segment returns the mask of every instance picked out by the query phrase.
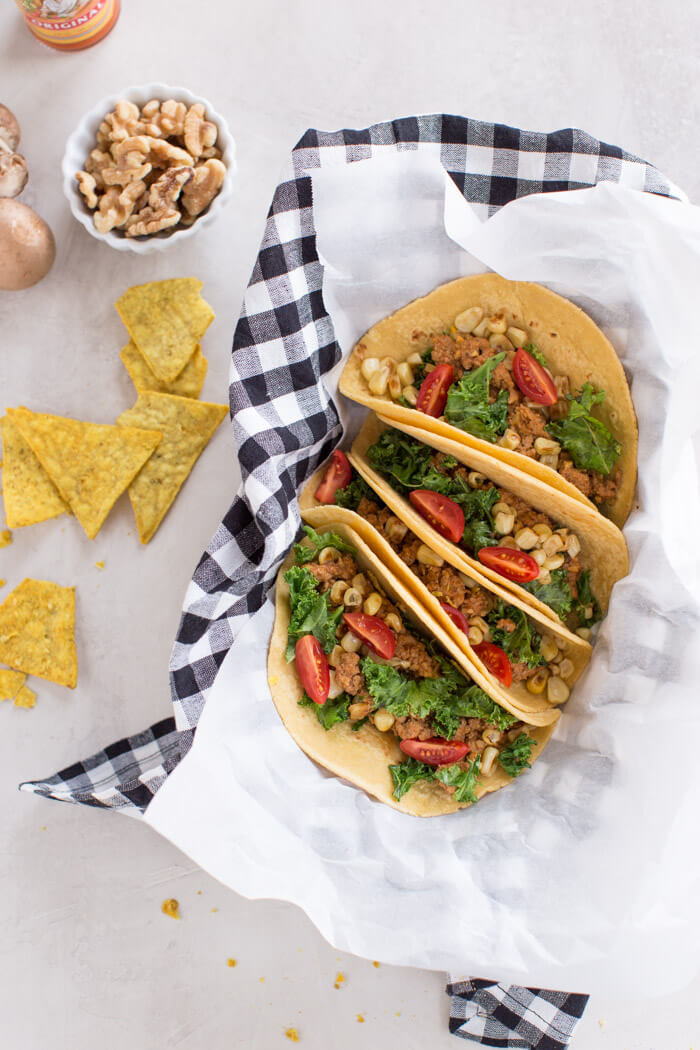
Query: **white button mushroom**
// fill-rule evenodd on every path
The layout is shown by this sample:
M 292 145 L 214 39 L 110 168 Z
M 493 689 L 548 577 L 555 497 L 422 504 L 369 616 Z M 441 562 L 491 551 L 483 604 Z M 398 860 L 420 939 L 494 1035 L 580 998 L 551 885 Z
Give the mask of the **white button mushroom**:
M 19 195 L 25 187 L 28 177 L 28 173 L 25 158 L 16 151 L 20 138 L 20 130 L 19 125 L 13 113 L 5 106 L 0 103 L 0 198 L 13 198 Z
M 16 200 L 0 199 L 0 289 L 13 291 L 28 288 L 42 279 L 49 272 L 55 257 L 55 242 L 52 232 L 46 222 L 32 209 Z

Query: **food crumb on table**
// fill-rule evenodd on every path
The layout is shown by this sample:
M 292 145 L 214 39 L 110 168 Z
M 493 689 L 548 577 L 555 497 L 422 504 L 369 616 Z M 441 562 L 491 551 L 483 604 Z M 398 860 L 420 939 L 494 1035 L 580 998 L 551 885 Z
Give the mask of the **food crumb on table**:
M 36 705 L 36 693 L 27 686 L 26 685 L 22 685 L 13 701 L 15 707 L 30 709 Z
M 11 530 L 5 529 L 0 532 L 0 548 L 5 547 L 12 543 L 13 538 Z
M 0 579 L 0 587 L 4 586 L 6 584 L 6 580 L 4 579 Z
M 227 966 L 232 968 L 236 967 L 237 963 L 237 959 L 231 957 L 227 959 Z
M 364 1016 L 358 1013 L 356 1018 L 358 1023 L 363 1023 L 366 1021 L 365 1020 Z
M 377 960 L 374 960 L 373 963 L 373 967 L 378 968 L 379 968 L 380 964 Z
M 100 570 L 102 570 L 105 568 L 105 564 L 104 560 L 100 560 L 100 561 L 95 562 L 95 567 Z
M 166 915 L 177 920 L 181 918 L 179 911 L 179 903 L 176 899 L 173 898 L 164 900 L 161 907 L 161 911 Z
M 298 1032 L 296 1028 L 291 1027 L 286 1029 L 285 1036 L 291 1041 L 296 1043 L 299 1042 L 299 1036 Z
M 344 974 L 342 972 L 338 972 L 336 975 L 334 986 L 335 989 L 339 989 L 346 979 Z

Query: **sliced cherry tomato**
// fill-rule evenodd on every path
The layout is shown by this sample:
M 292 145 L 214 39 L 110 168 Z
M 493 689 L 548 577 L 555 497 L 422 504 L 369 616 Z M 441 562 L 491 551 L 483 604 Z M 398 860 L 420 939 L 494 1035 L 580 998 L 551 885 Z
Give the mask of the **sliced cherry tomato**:
M 446 496 L 431 490 L 415 489 L 410 492 L 409 497 L 410 501 L 423 518 L 442 536 L 456 543 L 462 539 L 465 526 L 465 520 L 462 508 L 457 503 Z
M 437 766 L 450 764 L 460 761 L 469 751 L 469 745 L 463 742 L 452 742 L 437 737 L 426 740 L 406 739 L 400 741 L 400 747 L 403 752 L 419 761 L 429 765 Z
M 374 616 L 360 612 L 344 613 L 343 619 L 346 626 L 375 654 L 385 659 L 391 659 L 394 655 L 396 648 L 396 638 L 392 630 L 378 616 Z
M 514 582 L 523 583 L 536 579 L 540 571 L 540 567 L 532 556 L 523 551 L 505 547 L 494 546 L 482 548 L 478 551 L 478 559 L 485 565 L 492 569 L 505 578 Z
M 554 405 L 558 399 L 558 393 L 552 378 L 541 364 L 523 348 L 518 348 L 513 361 L 513 376 L 521 392 L 530 400 L 542 405 Z
M 427 374 L 421 385 L 417 398 L 416 409 L 434 418 L 440 417 L 444 411 L 449 389 L 454 381 L 454 368 L 448 364 L 440 364 Z
M 321 482 L 314 493 L 316 499 L 322 503 L 331 505 L 334 501 L 335 493 L 349 484 L 352 478 L 352 468 L 344 452 L 337 448 L 333 453 L 331 461 Z
M 469 624 L 463 613 L 455 607 L 445 602 L 440 602 L 441 608 L 445 611 L 452 621 L 464 634 L 468 634 L 469 630 Z
M 295 647 L 295 658 L 298 673 L 305 690 L 308 695 L 316 704 L 323 705 L 328 697 L 330 686 L 330 674 L 328 662 L 320 644 L 314 635 L 305 635 L 298 640 Z
M 498 680 L 506 688 L 512 685 L 512 668 L 507 655 L 502 649 L 490 642 L 484 642 L 473 646 L 473 650 L 486 667 Z

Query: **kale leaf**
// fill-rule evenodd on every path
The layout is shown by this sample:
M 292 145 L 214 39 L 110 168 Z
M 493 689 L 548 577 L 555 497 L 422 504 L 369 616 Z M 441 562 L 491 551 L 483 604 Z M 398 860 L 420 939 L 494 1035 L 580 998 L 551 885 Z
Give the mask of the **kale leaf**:
M 319 533 L 310 526 L 304 526 L 303 530 L 306 534 L 309 544 L 300 542 L 294 545 L 295 565 L 301 565 L 315 560 L 323 549 L 332 547 L 342 552 L 347 552 L 354 555 L 356 551 L 355 547 L 345 541 L 337 533 L 329 532 Z
M 445 785 L 456 789 L 452 797 L 458 802 L 475 804 L 478 800 L 475 791 L 478 781 L 478 775 L 480 767 L 480 756 L 470 763 L 467 769 L 464 769 L 457 764 L 439 767 L 434 770 L 434 778 Z
M 547 361 L 544 355 L 535 344 L 531 343 L 524 347 L 524 350 L 544 367 L 548 367 Z
M 380 437 L 366 452 L 370 465 L 385 477 L 400 494 L 406 496 L 410 490 L 418 488 L 429 488 L 447 495 L 452 481 L 449 476 L 437 470 L 432 461 L 436 453 L 431 447 L 397 430 L 388 429 L 382 433 Z M 458 462 L 452 457 L 444 457 L 449 462 L 445 465 L 448 470 Z
M 501 600 L 495 609 L 488 613 L 486 620 L 491 628 L 491 641 L 505 651 L 511 663 L 523 663 L 533 669 L 545 662 L 539 651 L 541 639 L 532 622 L 520 608 L 510 605 L 505 605 Z M 500 619 L 507 619 L 515 623 L 515 630 L 509 631 L 496 625 Z
M 353 470 L 353 477 L 346 487 L 336 491 L 334 499 L 336 505 L 350 510 L 357 511 L 359 504 L 363 498 L 372 499 L 376 499 L 374 492 L 362 477 L 357 472 Z
M 349 718 L 348 709 L 354 698 L 343 692 L 333 699 L 328 698 L 323 705 L 316 704 L 305 692 L 298 702 L 300 706 L 315 708 L 318 720 L 325 730 L 329 730 L 334 726 L 345 721 Z
M 494 523 L 491 511 L 493 506 L 500 498 L 498 491 L 495 487 L 480 489 L 471 488 L 461 475 L 457 475 L 452 482 L 450 497 L 462 507 L 465 519 L 465 528 L 462 541 L 465 547 L 474 552 L 485 546 L 494 544 Z
M 592 592 L 590 582 L 590 570 L 583 570 L 578 575 L 576 581 L 577 597 L 574 602 L 573 609 L 576 614 L 583 625 L 590 627 L 601 619 L 601 614 L 600 607 Z M 592 607 L 592 617 L 586 617 L 585 612 L 588 607 Z
M 523 588 L 547 605 L 563 620 L 564 620 L 572 608 L 573 598 L 566 571 L 563 567 L 552 571 L 550 575 L 550 583 L 540 583 L 536 580 L 522 584 Z
M 290 588 L 290 617 L 286 658 L 288 662 L 294 659 L 296 642 L 304 635 L 313 634 L 319 642 L 325 653 L 329 653 L 336 643 L 336 634 L 344 609 L 342 605 L 332 611 L 328 594 L 322 594 L 318 591 L 317 582 L 307 568 L 300 566 L 293 566 L 283 575 Z
M 530 768 L 530 757 L 532 749 L 537 742 L 523 733 L 518 736 L 511 744 L 500 753 L 498 761 L 509 776 L 514 778 L 520 775 L 526 768 Z
M 571 456 L 576 468 L 596 470 L 605 475 L 609 474 L 621 452 L 621 446 L 604 423 L 591 414 L 592 407 L 605 399 L 604 391 L 595 392 L 592 383 L 586 382 L 577 397 L 567 397 L 571 404 L 569 414 L 566 418 L 548 423 L 547 428 L 549 433 Z
M 505 357 L 505 352 L 496 354 L 474 370 L 465 373 L 449 390 L 446 406 L 445 415 L 447 422 L 486 441 L 492 442 L 505 431 L 507 422 L 508 391 L 504 389 L 500 390 L 494 402 L 490 402 L 489 395 L 492 372 Z
M 409 758 L 405 761 L 396 765 L 390 765 L 389 769 L 394 786 L 393 796 L 398 802 L 418 780 L 433 778 L 433 768 L 424 764 L 413 758 Z

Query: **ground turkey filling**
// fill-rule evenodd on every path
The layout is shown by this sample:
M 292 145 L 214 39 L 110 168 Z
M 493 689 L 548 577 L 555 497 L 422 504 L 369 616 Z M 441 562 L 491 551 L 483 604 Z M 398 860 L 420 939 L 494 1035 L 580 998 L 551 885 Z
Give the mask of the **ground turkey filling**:
M 362 655 L 355 652 L 344 652 L 335 664 L 334 671 L 336 685 L 355 700 L 349 707 L 350 720 L 356 722 L 366 718 L 374 722 L 374 702 L 369 694 L 361 667 Z M 400 631 L 396 631 L 396 651 L 389 663 L 415 678 L 434 678 L 440 675 L 439 665 L 421 640 L 403 626 Z M 321 592 L 327 592 L 338 580 L 357 587 L 356 577 L 360 571 L 352 555 L 342 554 L 336 560 L 320 563 L 310 563 L 305 566 L 318 581 Z M 481 736 L 490 723 L 480 718 L 463 718 L 451 739 L 469 743 L 470 751 L 461 766 L 466 769 L 477 754 L 488 746 Z M 429 718 L 422 719 L 409 716 L 395 719 L 391 730 L 401 739 L 427 740 L 438 735 Z M 383 620 L 392 613 L 400 616 L 396 607 L 385 598 L 376 616 Z M 346 631 L 342 626 L 338 633 L 339 640 Z M 378 506 L 365 500 L 366 504 L 379 510 Z M 368 580 L 369 587 L 374 589 L 374 584 Z
M 391 530 L 386 530 L 385 525 L 394 516 L 388 508 L 364 497 L 358 506 L 358 514 L 382 534 L 411 571 L 421 580 L 434 597 L 455 607 L 470 621 L 487 616 L 498 604 L 498 597 L 477 583 L 467 584 L 465 578 L 454 568 L 446 564 L 439 567 L 421 563 L 418 559 L 418 549 L 424 544 L 409 529 L 403 539 L 391 539 Z M 523 663 L 511 663 L 514 685 L 533 676 L 539 671 Z M 510 619 L 498 620 L 498 626 L 509 632 L 514 630 L 516 625 Z M 507 493 L 510 504 L 514 503 L 514 497 Z M 542 522 L 549 523 L 545 515 L 540 515 Z M 531 515 L 536 513 L 527 508 Z M 487 626 L 480 624 L 482 630 Z
M 537 458 L 534 442 L 537 437 L 550 438 L 545 428 L 546 422 L 568 415 L 569 403 L 563 395 L 555 405 L 532 407 L 513 379 L 511 370 L 514 353 L 507 350 L 506 358 L 495 367 L 491 377 L 489 400 L 494 403 L 501 388 L 508 391 L 507 427 L 515 431 L 521 439 L 516 451 L 530 458 Z M 500 351 L 485 339 L 470 335 L 460 335 L 455 338 L 445 334 L 433 336 L 432 360 L 434 364 L 449 364 L 453 367 L 455 383 L 466 373 L 478 367 Z M 620 470 L 608 477 L 595 470 L 576 468 L 570 456 L 563 450 L 558 459 L 557 472 L 596 504 L 608 503 L 615 498 L 620 482 Z

